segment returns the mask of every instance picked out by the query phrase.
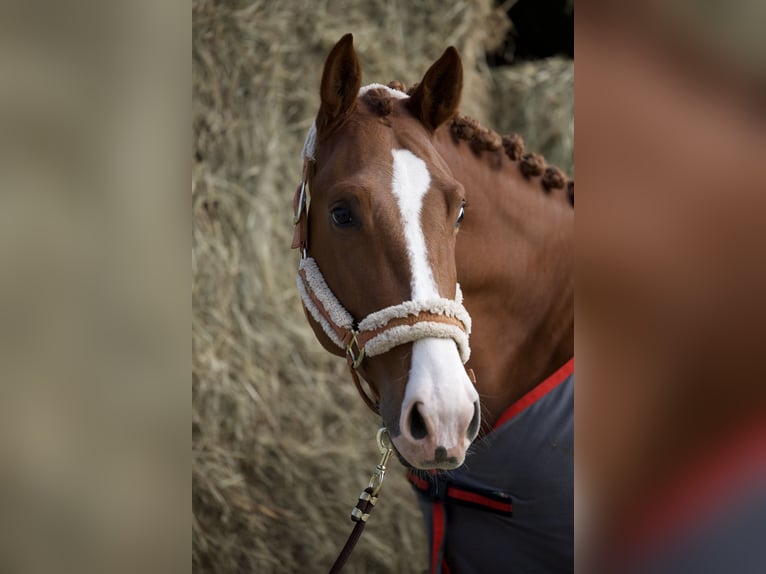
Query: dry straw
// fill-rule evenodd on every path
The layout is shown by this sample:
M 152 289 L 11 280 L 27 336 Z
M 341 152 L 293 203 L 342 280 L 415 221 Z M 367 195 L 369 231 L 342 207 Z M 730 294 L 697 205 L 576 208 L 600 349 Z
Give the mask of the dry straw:
M 328 568 L 353 525 L 347 516 L 378 457 L 374 439 L 378 423 L 357 396 L 343 362 L 322 350 L 307 326 L 294 282 L 298 255 L 290 251 L 292 195 L 301 173 L 301 144 L 318 106 L 318 87 L 323 59 L 339 36 L 352 30 L 367 82 L 400 79 L 409 84 L 417 80 L 448 44 L 459 48 L 467 71 L 463 111 L 486 121 L 490 119 L 490 71 L 478 65 L 484 50 L 500 41 L 508 23 L 489 0 L 467 1 L 379 2 L 193 1 L 193 127 L 194 131 L 192 289 L 193 407 L 193 563 L 195 572 L 320 572 Z M 349 572 L 423 572 L 427 561 L 423 523 L 413 494 L 395 462 L 382 492 L 381 502 L 350 562 Z
M 523 135 L 527 148 L 543 154 L 548 163 L 560 167 L 570 176 L 574 176 L 574 100 L 573 96 L 574 80 L 574 62 L 564 58 L 552 58 L 542 61 L 524 62 L 514 66 L 495 69 L 492 73 L 494 102 L 506 102 L 493 107 L 493 127 L 503 133 L 519 133 Z

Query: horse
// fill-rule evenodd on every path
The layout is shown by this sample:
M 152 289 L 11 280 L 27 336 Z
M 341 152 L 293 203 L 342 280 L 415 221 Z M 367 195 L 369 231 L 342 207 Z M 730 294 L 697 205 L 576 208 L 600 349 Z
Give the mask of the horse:
M 540 155 L 526 152 L 521 136 L 502 136 L 459 114 L 463 67 L 457 50 L 451 46 L 407 92 L 401 83 L 361 85 L 361 67 L 350 33 L 339 40 L 327 57 L 321 78 L 319 111 L 303 146 L 303 178 L 294 195 L 294 248 L 301 250 L 297 284 L 308 322 L 323 348 L 345 359 L 364 401 L 382 418 L 399 459 L 406 467 L 430 528 L 430 572 L 557 572 L 573 570 L 573 491 L 574 277 L 573 266 L 574 184 L 559 169 L 547 165 Z

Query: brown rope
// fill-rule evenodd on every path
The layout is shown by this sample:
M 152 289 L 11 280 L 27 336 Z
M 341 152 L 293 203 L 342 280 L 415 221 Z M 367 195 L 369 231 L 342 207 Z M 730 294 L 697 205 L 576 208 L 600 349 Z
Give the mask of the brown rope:
M 356 506 L 355 511 L 352 515 L 352 519 L 356 523 L 348 539 L 331 569 L 329 574 L 336 574 L 340 572 L 345 565 L 360 537 L 364 529 L 367 520 L 377 501 L 377 497 L 372 496 L 373 488 L 368 486 L 362 493 Z

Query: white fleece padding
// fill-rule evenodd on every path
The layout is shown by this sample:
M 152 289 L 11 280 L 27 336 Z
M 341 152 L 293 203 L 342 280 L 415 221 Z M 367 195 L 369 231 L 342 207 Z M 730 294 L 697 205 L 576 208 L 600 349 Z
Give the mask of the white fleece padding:
M 466 363 L 470 357 L 470 347 L 468 337 L 464 331 L 453 325 L 441 323 L 423 321 L 412 325 L 397 326 L 385 331 L 367 342 L 365 349 L 366 355 L 371 356 L 382 354 L 402 344 L 426 338 L 436 338 L 453 339 L 457 346 L 462 362 Z
M 359 98 L 372 89 L 382 89 L 386 91 L 393 97 L 397 99 L 406 99 L 410 97 L 404 92 L 391 88 L 388 86 L 377 83 L 372 83 L 367 85 L 360 88 L 358 94 Z
M 359 329 L 363 331 L 373 330 L 382 327 L 395 318 L 403 318 L 410 315 L 414 316 L 423 311 L 455 318 L 461 321 L 465 326 L 466 332 L 470 335 L 471 327 L 471 320 L 469 314 L 459 301 L 442 298 L 425 300 L 409 301 L 374 312 L 369 315 L 359 323 Z
M 299 270 L 304 270 L 309 288 L 322 304 L 332 320 L 338 325 L 347 329 L 351 329 L 353 324 L 353 318 L 337 299 L 331 291 L 313 258 L 308 257 L 300 261 Z M 302 276 L 298 273 L 297 280 L 298 289 L 304 304 L 312 316 L 321 326 L 330 339 L 340 348 L 344 348 L 343 342 L 338 337 L 323 315 L 319 311 L 310 297 Z
M 393 319 L 415 316 L 422 311 L 456 318 L 464 324 L 465 332 L 456 326 L 442 323 L 422 321 L 412 325 L 404 325 L 393 327 L 373 338 L 365 344 L 365 355 L 370 356 L 380 355 L 399 345 L 427 337 L 446 338 L 454 340 L 458 347 L 461 359 L 465 364 L 470 356 L 469 336 L 471 329 L 471 317 L 462 305 L 462 292 L 457 284 L 455 301 L 442 298 L 417 301 L 408 301 L 372 313 L 359 323 L 359 331 L 370 331 L 384 326 Z M 309 295 L 309 289 L 322 304 L 330 317 L 337 325 L 350 330 L 353 324 L 353 318 L 337 299 L 327 284 L 315 260 L 310 257 L 300 260 L 299 270 L 304 270 L 306 277 L 305 283 L 301 274 L 297 275 L 297 286 L 305 307 L 331 340 L 343 350 L 344 346 L 333 328 L 319 311 Z

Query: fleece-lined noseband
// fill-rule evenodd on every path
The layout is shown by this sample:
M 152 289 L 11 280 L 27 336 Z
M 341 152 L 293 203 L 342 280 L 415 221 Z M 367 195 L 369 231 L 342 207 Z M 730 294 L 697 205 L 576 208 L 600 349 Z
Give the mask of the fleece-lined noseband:
M 363 389 L 356 371 L 365 358 L 380 355 L 400 345 L 431 337 L 453 339 L 457 345 L 462 362 L 466 364 L 470 355 L 469 337 L 471 329 L 471 318 L 462 303 L 462 292 L 457 284 L 455 300 L 440 298 L 428 300 L 411 300 L 376 311 L 357 322 L 335 296 L 327 284 L 315 260 L 308 256 L 308 168 L 311 158 L 304 157 L 303 179 L 294 196 L 295 227 L 292 248 L 300 248 L 301 258 L 297 279 L 297 283 L 305 311 L 320 325 L 327 337 L 345 353 L 354 382 L 363 400 L 374 412 L 379 413 L 379 394 L 375 388 L 370 386 L 372 397 Z M 467 369 L 468 376 L 475 382 L 472 370 Z

